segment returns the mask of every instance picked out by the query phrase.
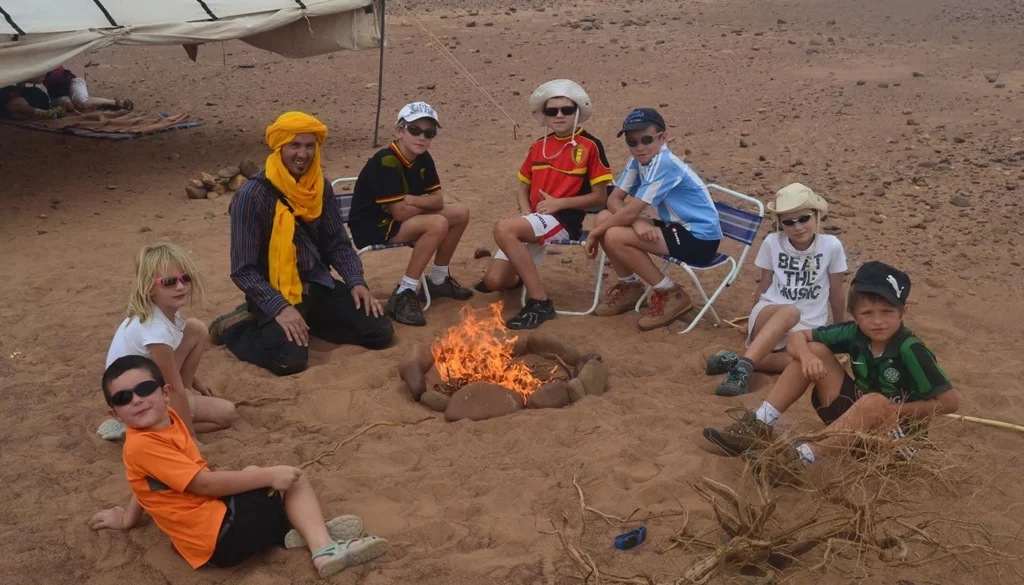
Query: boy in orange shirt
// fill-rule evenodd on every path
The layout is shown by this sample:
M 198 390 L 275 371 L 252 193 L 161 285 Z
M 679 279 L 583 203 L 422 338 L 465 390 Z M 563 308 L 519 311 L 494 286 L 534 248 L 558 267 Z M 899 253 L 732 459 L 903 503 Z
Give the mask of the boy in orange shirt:
M 249 467 L 241 471 L 210 470 L 178 415 L 169 406 L 169 388 L 155 363 L 147 357 L 133 355 L 116 359 L 105 371 L 101 386 L 112 416 L 128 425 L 122 456 L 133 495 L 127 508 L 117 507 L 94 514 L 89 527 L 128 530 L 137 524 L 144 510 L 150 514 L 178 551 L 195 570 L 203 566 L 231 567 L 276 544 L 291 548 L 308 547 L 319 576 L 325 578 L 351 566 L 377 558 L 387 551 L 388 541 L 362 533 L 362 521 L 356 516 L 340 516 L 325 523 L 316 494 L 301 470 L 289 466 Z

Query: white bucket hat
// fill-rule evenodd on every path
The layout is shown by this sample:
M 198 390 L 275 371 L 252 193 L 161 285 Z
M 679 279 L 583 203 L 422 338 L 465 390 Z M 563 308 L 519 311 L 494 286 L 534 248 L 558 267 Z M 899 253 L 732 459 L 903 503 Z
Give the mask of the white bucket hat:
M 578 116 L 577 123 L 582 123 L 592 116 L 592 105 L 588 94 L 576 83 L 567 79 L 558 79 L 544 83 L 535 90 L 529 100 L 529 109 L 541 125 L 546 125 L 547 121 L 543 112 L 546 102 L 550 99 L 558 97 L 564 97 L 574 102 L 578 108 Z
M 767 203 L 768 211 L 777 215 L 792 212 L 806 210 L 817 210 L 820 217 L 828 212 L 828 204 L 825 199 L 817 195 L 808 187 L 800 183 L 794 183 L 784 187 L 777 192 L 775 201 Z

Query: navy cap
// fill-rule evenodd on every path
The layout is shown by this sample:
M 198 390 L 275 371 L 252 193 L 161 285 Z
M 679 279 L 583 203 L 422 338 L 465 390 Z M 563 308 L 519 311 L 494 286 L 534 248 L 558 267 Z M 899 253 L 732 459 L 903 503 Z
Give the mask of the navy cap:
M 852 286 L 855 291 L 876 294 L 884 298 L 897 307 L 904 307 L 910 294 L 911 282 L 909 277 L 906 273 L 879 261 L 869 261 L 859 268 L 852 282 Z
M 663 132 L 666 127 L 665 121 L 658 111 L 652 108 L 637 108 L 630 112 L 623 122 L 622 128 L 615 137 L 621 137 L 627 130 L 642 130 L 652 125 L 657 125 Z

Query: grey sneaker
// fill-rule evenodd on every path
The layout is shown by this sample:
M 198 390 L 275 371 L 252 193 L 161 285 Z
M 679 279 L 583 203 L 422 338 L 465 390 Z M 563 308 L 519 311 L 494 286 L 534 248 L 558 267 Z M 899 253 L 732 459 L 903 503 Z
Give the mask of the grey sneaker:
M 716 445 L 731 456 L 738 456 L 750 451 L 766 446 L 773 441 L 773 428 L 769 425 L 758 420 L 754 412 L 743 407 L 735 407 L 725 411 L 737 421 L 721 430 L 711 427 L 705 428 L 702 434 L 707 440 Z
M 470 299 L 473 295 L 473 290 L 460 284 L 453 278 L 449 274 L 441 284 L 434 284 L 428 277 L 427 282 L 427 286 L 432 299 L 445 297 L 463 301 Z
M 401 324 L 416 326 L 426 326 L 426 321 L 420 306 L 416 291 L 409 289 L 399 293 L 397 286 L 389 299 L 386 306 L 386 313 L 395 321 Z
M 733 397 L 745 394 L 749 391 L 749 378 L 750 374 L 744 370 L 737 368 L 733 368 L 728 374 L 725 380 L 716 389 L 715 394 L 719 396 Z
M 727 373 L 735 367 L 740 357 L 731 352 L 725 351 L 721 351 L 707 357 L 706 375 L 718 375 Z

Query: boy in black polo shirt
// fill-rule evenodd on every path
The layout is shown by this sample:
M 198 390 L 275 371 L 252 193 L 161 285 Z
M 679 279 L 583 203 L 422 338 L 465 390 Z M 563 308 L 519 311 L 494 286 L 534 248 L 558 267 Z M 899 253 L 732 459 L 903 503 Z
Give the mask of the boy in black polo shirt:
M 854 321 L 789 334 L 787 348 L 794 361 L 787 367 L 756 412 L 746 411 L 742 419 L 724 429 L 706 428 L 703 435 L 730 455 L 740 455 L 769 444 L 773 437 L 773 428 L 779 417 L 807 391 L 809 383 L 813 383 L 812 403 L 818 415 L 830 430 L 875 431 L 888 429 L 893 438 L 901 438 L 917 429 L 917 422 L 933 415 L 955 412 L 959 407 L 959 396 L 929 350 L 902 322 L 911 282 L 907 274 L 881 262 L 874 261 L 864 264 L 858 271 L 849 290 L 847 308 Z M 824 455 L 849 448 L 852 436 L 834 435 L 820 442 L 795 445 L 780 462 L 783 472 L 795 473 Z M 849 353 L 854 377 L 850 378 L 834 354 Z
M 404 276 L 389 299 L 386 310 L 395 321 L 408 325 L 422 326 L 426 324 L 418 299 L 419 280 L 432 257 L 433 261 L 428 278 L 428 288 L 432 297 L 447 297 L 467 301 L 473 293 L 450 276 L 448 266 L 469 221 L 469 209 L 459 203 L 445 203 L 435 164 L 427 150 L 440 127 L 437 114 L 426 102 L 414 102 L 405 106 L 399 113 L 393 142 L 370 158 L 359 175 L 354 190 L 349 225 L 356 248 L 382 244 L 416 242 Z

